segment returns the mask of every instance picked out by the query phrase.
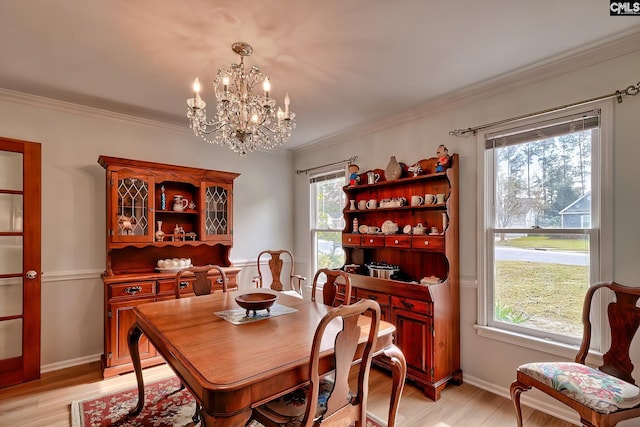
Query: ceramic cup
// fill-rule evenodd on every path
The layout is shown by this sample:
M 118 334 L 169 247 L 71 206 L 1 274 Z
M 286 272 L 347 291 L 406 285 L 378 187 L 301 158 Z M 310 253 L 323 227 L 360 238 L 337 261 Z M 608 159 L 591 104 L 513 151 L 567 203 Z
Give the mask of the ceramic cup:
M 447 196 L 443 193 L 439 193 L 437 194 L 436 195 L 436 203 L 439 204 L 444 204 L 446 200 L 445 197 Z
M 365 210 L 367 207 L 367 201 L 365 200 L 360 200 L 357 205 L 359 210 Z
M 367 232 L 369 234 L 375 234 L 380 232 L 380 227 L 370 226 L 369 225 Z
M 430 232 L 430 234 L 439 234 L 438 228 L 434 226 L 435 227 L 431 227 Z
M 430 204 L 434 204 L 436 201 L 436 195 L 432 194 L 425 194 L 424 199 L 424 201 L 425 205 Z
M 366 208 L 369 209 L 375 209 L 377 206 L 377 200 L 375 199 L 371 199 L 367 202 L 366 203 Z
M 412 197 L 411 195 L 411 206 L 418 206 L 423 204 L 424 200 L 425 199 L 421 196 L 417 195 L 413 195 Z
M 373 184 L 378 182 L 380 178 L 380 175 L 376 173 L 372 172 L 367 172 L 367 183 L 369 184 Z

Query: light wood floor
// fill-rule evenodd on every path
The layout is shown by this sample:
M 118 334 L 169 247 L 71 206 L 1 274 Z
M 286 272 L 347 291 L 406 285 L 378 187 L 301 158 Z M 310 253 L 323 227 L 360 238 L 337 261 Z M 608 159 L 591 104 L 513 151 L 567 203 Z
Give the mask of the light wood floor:
M 135 387 L 135 378 L 132 373 L 106 380 L 102 380 L 99 363 L 94 363 L 43 374 L 40 380 L 0 390 L 0 427 L 70 427 L 70 401 L 81 400 L 119 390 Z M 512 401 L 467 384 L 446 387 L 439 402 L 434 402 L 424 397 L 419 389 L 408 382 L 401 400 L 398 423 L 398 427 L 512 427 L 516 425 Z M 388 398 L 391 381 L 388 374 L 372 368 L 370 386 L 369 411 L 385 420 L 388 408 Z M 523 406 L 526 427 L 569 427 L 573 425 Z M 171 370 L 165 365 L 144 370 L 145 381 L 155 381 L 172 375 Z

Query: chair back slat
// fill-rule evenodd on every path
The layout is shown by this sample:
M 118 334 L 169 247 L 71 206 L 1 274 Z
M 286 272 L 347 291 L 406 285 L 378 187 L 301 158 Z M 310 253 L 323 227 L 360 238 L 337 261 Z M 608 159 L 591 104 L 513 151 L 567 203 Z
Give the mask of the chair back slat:
M 316 330 L 312 346 L 309 372 L 310 384 L 308 403 L 300 426 L 310 427 L 314 425 L 318 402 L 320 378 L 320 353 L 322 340 L 327 329 L 333 324 L 335 319 L 340 318 L 342 322 L 341 328 L 336 336 L 334 357 L 335 365 L 335 383 L 327 402 L 326 411 L 321 416 L 321 423 L 330 421 L 331 425 L 338 420 L 358 421 L 359 425 L 364 425 L 366 415 L 369 375 L 374 345 L 378 333 L 380 317 L 380 308 L 377 302 L 366 299 L 351 305 L 342 305 L 333 309 L 324 316 Z M 358 321 L 363 318 L 369 319 L 367 325 L 369 330 L 359 366 L 357 391 L 351 391 L 349 384 L 349 374 L 357 349 L 361 331 L 361 326 Z M 359 317 L 366 312 L 369 316 Z M 336 425 L 348 425 L 351 423 L 339 424 Z
M 345 286 L 344 304 L 347 305 L 351 303 L 351 289 L 352 289 L 350 277 L 347 273 L 341 270 L 319 269 L 316 273 L 313 280 L 311 297 L 312 301 L 316 301 L 316 293 L 318 284 L 318 280 L 322 275 L 326 275 L 326 282 L 323 286 L 322 292 L 323 304 L 333 306 L 337 305 L 336 300 L 338 284 Z M 341 283 L 337 282 L 337 278 L 341 278 Z
M 175 294 L 176 298 L 180 298 L 180 284 L 184 275 L 188 273 L 194 274 L 195 278 L 192 287 L 194 294 L 197 296 L 211 294 L 213 287 L 211 280 L 208 276 L 211 270 L 216 270 L 221 274 L 222 288 L 222 292 L 227 292 L 227 278 L 225 272 L 220 266 L 214 265 L 207 265 L 205 266 L 199 266 L 189 267 L 181 270 L 176 273 L 175 282 Z
M 592 325 L 591 327 L 590 315 L 592 311 L 594 296 L 599 289 L 607 288 L 615 294 L 615 301 L 611 302 L 607 307 L 608 324 L 610 329 L 611 343 L 610 347 L 603 357 L 603 364 L 599 368 L 600 370 L 635 385 L 632 375 L 634 366 L 630 358 L 630 346 L 640 326 L 640 308 L 637 303 L 640 298 L 640 287 L 628 287 L 612 282 L 600 282 L 591 287 L 587 293 L 583 310 L 583 323 L 584 327 L 582 345 L 576 358 L 576 362 L 584 364 L 590 347 Z
M 283 278 L 288 280 L 290 288 L 302 296 L 301 282 L 306 280 L 306 277 L 295 274 L 294 269 L 294 258 L 292 253 L 287 250 L 264 250 L 258 254 L 257 261 L 257 271 L 258 275 L 253 280 L 258 282 L 256 283 L 257 287 L 268 287 L 279 292 L 284 290 Z M 268 272 L 263 270 L 262 265 L 267 258 Z M 271 283 L 267 285 L 268 275 L 271 274 Z M 284 267 L 286 261 L 288 264 L 288 268 Z M 283 269 L 285 269 L 285 273 L 283 276 Z

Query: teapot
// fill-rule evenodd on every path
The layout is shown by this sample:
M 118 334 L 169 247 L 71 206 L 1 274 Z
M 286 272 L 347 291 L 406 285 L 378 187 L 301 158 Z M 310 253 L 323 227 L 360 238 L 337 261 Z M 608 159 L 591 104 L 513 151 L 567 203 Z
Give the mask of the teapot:
M 414 227 L 413 228 L 412 233 L 415 235 L 421 235 L 425 234 L 425 227 L 421 224 L 423 223 L 419 223 Z
M 174 197 L 173 206 L 173 210 L 176 211 L 181 212 L 185 210 L 189 204 L 189 202 L 186 198 L 185 200 L 182 195 L 175 195 Z

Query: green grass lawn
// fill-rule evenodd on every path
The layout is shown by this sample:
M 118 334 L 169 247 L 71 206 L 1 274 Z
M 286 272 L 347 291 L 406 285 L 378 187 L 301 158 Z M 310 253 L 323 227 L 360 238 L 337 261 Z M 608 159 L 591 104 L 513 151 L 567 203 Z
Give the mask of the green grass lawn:
M 495 266 L 496 278 L 495 301 L 498 306 L 500 315 L 506 317 L 506 320 L 529 327 L 553 331 L 558 333 L 581 337 L 582 331 L 581 315 L 584 296 L 589 285 L 589 267 L 580 266 L 520 261 L 497 261 Z M 531 236 L 495 243 L 522 248 L 551 248 L 558 250 L 584 251 L 585 240 L 579 239 L 551 239 L 546 236 Z
M 588 243 L 587 239 L 569 239 L 559 238 L 548 235 L 541 236 L 539 235 L 533 235 L 500 241 L 496 241 L 496 245 L 501 246 L 508 246 L 529 249 L 536 248 L 540 249 L 542 248 L 547 249 L 571 251 L 584 251 L 588 250 Z

